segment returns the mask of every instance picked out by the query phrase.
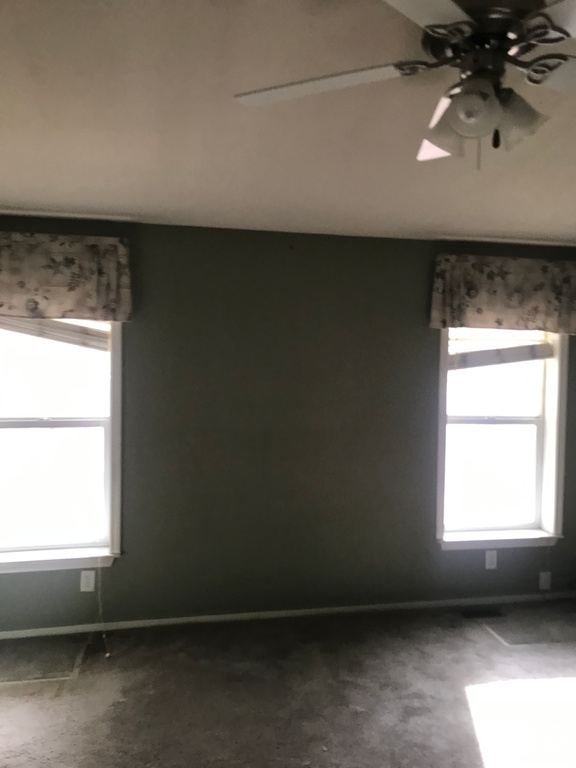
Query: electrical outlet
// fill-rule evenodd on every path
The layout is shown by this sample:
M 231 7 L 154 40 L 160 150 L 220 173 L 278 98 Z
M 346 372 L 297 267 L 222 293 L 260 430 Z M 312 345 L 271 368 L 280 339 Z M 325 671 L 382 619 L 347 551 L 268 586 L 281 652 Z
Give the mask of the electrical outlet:
M 95 592 L 95 570 L 81 570 L 80 589 L 81 592 Z
M 497 569 L 497 550 L 487 550 L 485 554 L 485 565 L 486 569 L 492 570 Z
M 539 575 L 539 586 L 540 590 L 551 590 L 551 572 L 547 571 L 541 571 Z

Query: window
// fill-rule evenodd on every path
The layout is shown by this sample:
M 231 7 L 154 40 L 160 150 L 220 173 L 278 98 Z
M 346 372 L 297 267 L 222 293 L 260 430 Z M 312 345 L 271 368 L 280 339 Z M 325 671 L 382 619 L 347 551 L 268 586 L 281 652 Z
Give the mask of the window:
M 544 545 L 555 543 L 561 532 L 564 426 L 565 417 L 567 336 L 542 332 L 459 328 L 442 331 L 440 402 L 441 407 L 438 516 L 438 537 L 446 548 Z
M 120 455 L 120 324 L 69 320 L 37 320 L 0 318 L 0 572 L 73 568 L 111 564 L 119 553 Z

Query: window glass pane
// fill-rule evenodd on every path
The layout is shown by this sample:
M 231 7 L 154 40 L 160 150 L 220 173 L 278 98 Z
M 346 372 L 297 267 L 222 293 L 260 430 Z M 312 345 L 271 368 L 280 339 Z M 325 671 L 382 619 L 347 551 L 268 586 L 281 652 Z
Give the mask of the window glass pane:
M 537 482 L 537 427 L 533 425 L 516 424 L 512 425 L 495 424 L 448 424 L 446 433 L 445 497 L 444 504 L 446 531 L 486 529 L 534 525 L 537 520 L 536 496 Z
M 9 331 L 0 330 L 0 418 L 97 417 L 109 417 L 110 402 L 110 356 L 108 352 Z
M 104 427 L 84 428 L 0 428 L 0 549 L 85 544 L 105 543 L 108 535 L 104 485 Z
M 530 361 L 453 370 L 448 372 L 447 381 L 447 415 L 452 416 L 523 416 L 532 417 L 540 415 L 543 405 L 543 394 L 545 362 L 541 360 Z

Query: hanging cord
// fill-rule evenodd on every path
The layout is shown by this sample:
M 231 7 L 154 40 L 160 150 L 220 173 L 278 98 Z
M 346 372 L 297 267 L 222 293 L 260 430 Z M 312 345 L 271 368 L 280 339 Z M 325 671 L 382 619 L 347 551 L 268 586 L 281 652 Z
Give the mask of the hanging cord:
M 102 583 L 102 569 L 100 565 L 96 571 L 96 583 L 97 581 L 96 595 L 98 610 L 98 621 L 101 627 L 101 631 L 105 654 L 105 658 L 110 658 L 111 654 L 109 650 L 103 615 Z
M 481 172 L 481 139 L 479 138 L 477 142 L 477 160 L 476 169 Z

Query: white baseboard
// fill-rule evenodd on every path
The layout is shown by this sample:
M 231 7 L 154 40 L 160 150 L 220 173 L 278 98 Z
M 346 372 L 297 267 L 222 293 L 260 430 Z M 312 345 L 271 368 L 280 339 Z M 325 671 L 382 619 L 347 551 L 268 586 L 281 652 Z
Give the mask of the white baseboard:
M 508 604 L 517 604 L 547 601 L 557 599 L 576 599 L 576 591 L 540 593 L 528 595 L 506 595 L 490 597 L 484 597 L 362 605 L 239 613 L 134 620 L 97 623 L 0 631 L 0 640 L 61 635 L 153 627 L 173 626 L 200 623 L 214 623 L 289 618 L 326 615 L 413 610 L 442 609 L 454 609 L 468 607 Z

